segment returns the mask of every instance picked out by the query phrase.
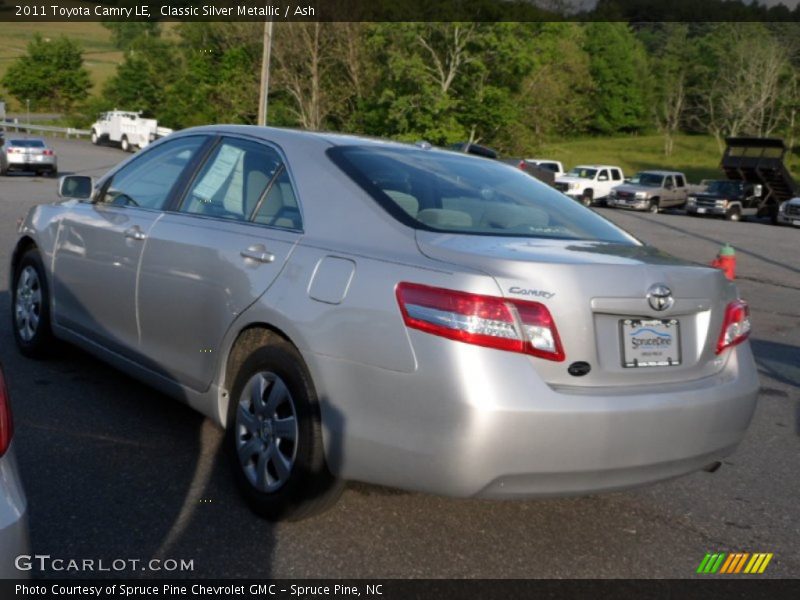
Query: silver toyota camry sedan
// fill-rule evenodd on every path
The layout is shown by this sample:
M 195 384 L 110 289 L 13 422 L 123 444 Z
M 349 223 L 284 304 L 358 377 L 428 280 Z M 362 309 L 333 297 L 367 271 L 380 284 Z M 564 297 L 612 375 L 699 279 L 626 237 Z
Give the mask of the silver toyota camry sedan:
M 202 412 L 226 429 L 226 446 L 240 488 L 253 510 L 269 519 L 302 518 L 331 505 L 346 479 L 459 497 L 510 498 L 588 493 L 651 483 L 702 469 L 735 449 L 752 418 L 759 386 L 748 339 L 749 308 L 721 271 L 670 258 L 516 168 L 479 157 L 359 137 L 244 126 L 191 128 L 158 141 L 95 182 L 81 176 L 64 177 L 60 183 L 61 202 L 34 207 L 22 223 L 12 260 L 13 320 L 16 341 L 23 354 L 37 358 L 52 350 L 54 337 L 71 342 Z

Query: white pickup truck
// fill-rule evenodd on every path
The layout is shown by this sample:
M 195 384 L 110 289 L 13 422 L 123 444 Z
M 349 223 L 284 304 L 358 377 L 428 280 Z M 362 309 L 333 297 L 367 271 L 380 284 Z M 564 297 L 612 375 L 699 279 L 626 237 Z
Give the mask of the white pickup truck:
M 160 127 L 155 119 L 142 118 L 138 112 L 122 111 L 115 110 L 101 114 L 99 118 L 91 127 L 91 140 L 93 144 L 110 143 L 119 144 L 123 151 L 130 152 L 144 147 L 154 140 L 172 133 L 172 129 Z
M 621 185 L 624 181 L 623 171 L 620 167 L 607 165 L 580 165 L 573 168 L 562 176 L 556 178 L 555 183 L 556 189 L 588 206 L 606 199 L 614 187 Z

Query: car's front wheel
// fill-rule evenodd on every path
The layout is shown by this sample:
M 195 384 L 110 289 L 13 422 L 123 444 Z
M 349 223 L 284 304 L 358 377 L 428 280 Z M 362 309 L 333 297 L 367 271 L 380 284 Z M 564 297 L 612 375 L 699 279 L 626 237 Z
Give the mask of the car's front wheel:
M 650 200 L 649 204 L 648 205 L 648 210 L 651 214 L 655 214 L 659 212 L 659 204 L 658 200 Z
M 51 330 L 49 306 L 49 291 L 40 254 L 37 249 L 33 248 L 25 252 L 15 270 L 12 301 L 12 327 L 16 343 L 22 354 L 34 358 L 44 358 L 51 353 L 55 341 Z
M 277 336 L 270 336 L 268 344 L 254 350 L 235 372 L 227 417 L 226 449 L 231 461 L 238 486 L 253 511 L 270 520 L 298 520 L 326 510 L 337 500 L 342 488 L 341 483 L 330 472 L 326 464 L 322 440 L 319 404 L 313 384 L 299 353 L 289 342 Z

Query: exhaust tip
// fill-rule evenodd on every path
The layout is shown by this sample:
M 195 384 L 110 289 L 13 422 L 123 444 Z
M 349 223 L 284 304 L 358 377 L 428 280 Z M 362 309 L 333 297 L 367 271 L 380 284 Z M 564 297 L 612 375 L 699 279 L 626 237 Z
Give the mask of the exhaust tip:
M 719 461 L 715 461 L 703 467 L 703 471 L 710 473 L 715 473 L 722 465 L 723 464 Z

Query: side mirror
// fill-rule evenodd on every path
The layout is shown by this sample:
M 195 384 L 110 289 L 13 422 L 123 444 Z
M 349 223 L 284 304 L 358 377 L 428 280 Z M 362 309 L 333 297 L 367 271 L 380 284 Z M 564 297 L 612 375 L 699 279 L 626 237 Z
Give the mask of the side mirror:
M 664 187 L 668 190 L 672 190 L 674 188 L 674 184 L 671 182 L 667 182 Z
M 92 177 L 79 175 L 70 175 L 59 178 L 58 195 L 62 198 L 84 200 L 91 199 L 94 187 L 94 182 Z
M 608 181 L 608 177 L 606 176 L 599 176 L 598 179 L 598 181 Z

